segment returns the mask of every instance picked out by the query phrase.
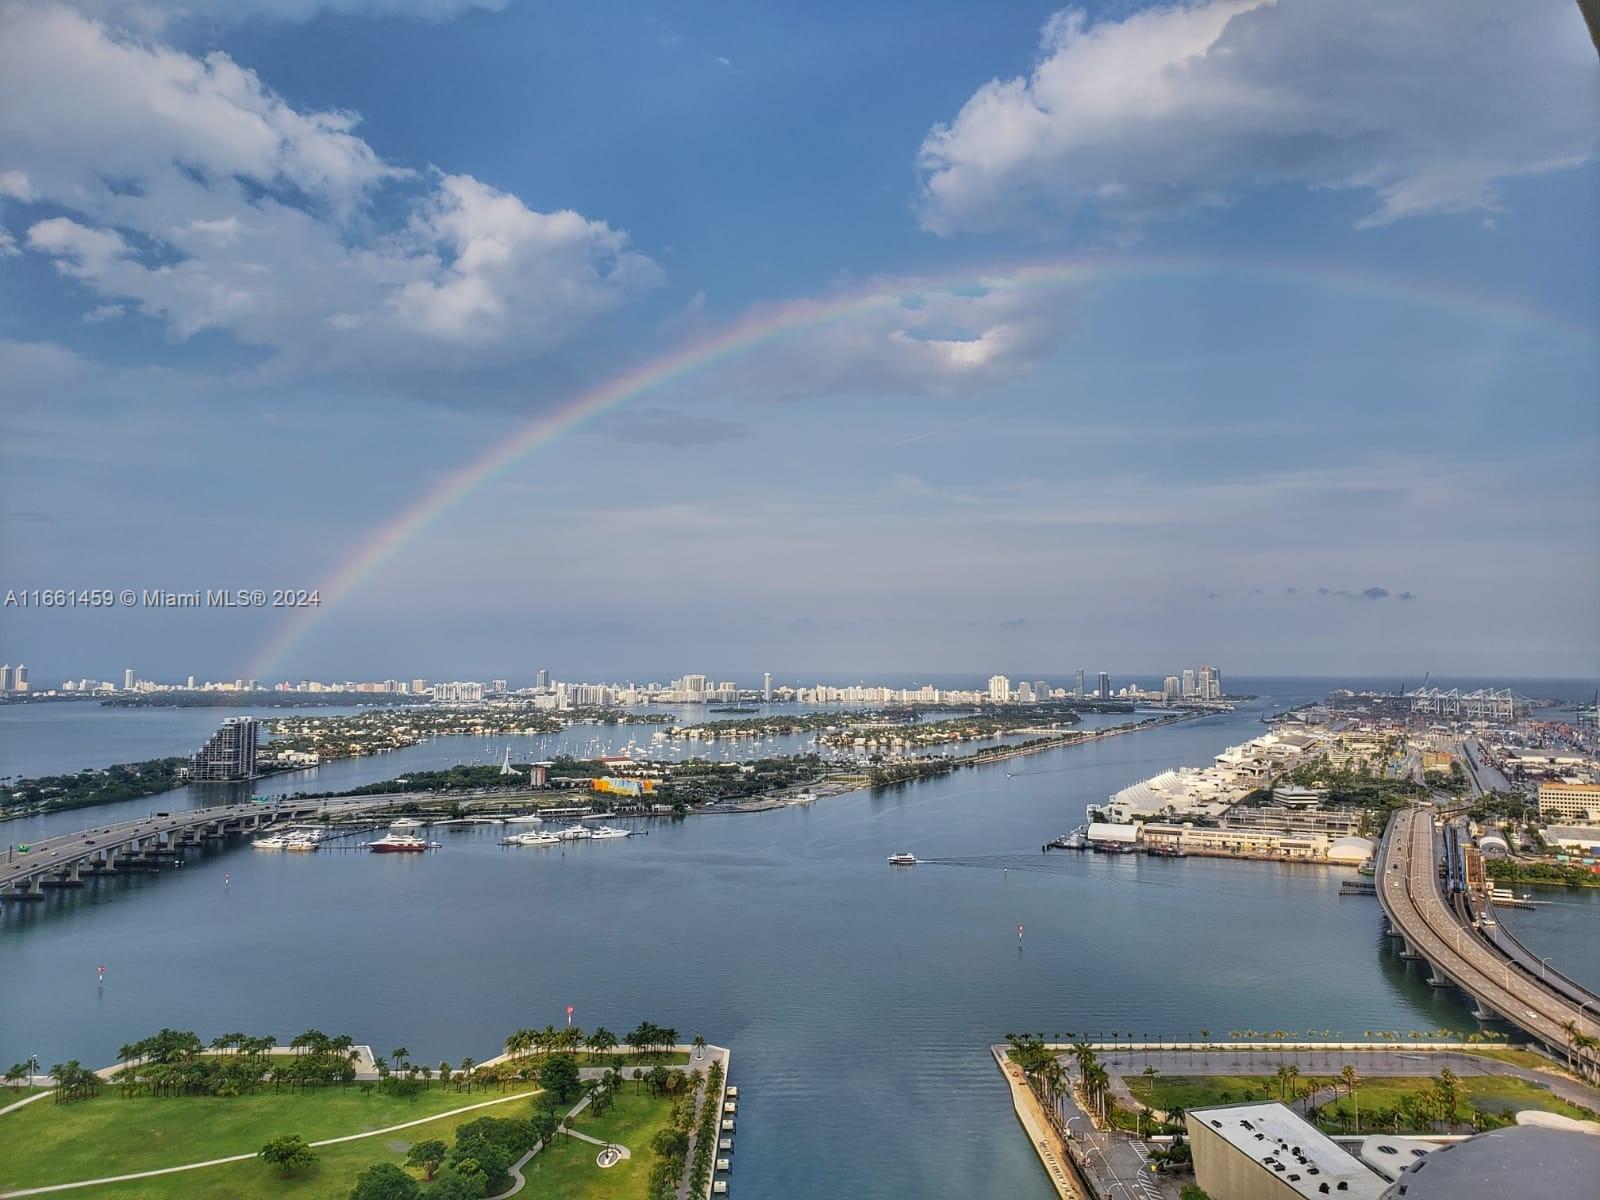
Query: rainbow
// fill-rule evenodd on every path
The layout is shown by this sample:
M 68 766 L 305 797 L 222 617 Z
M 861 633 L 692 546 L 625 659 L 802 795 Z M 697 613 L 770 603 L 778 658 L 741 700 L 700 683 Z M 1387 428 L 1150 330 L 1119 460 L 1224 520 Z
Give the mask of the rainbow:
M 352 551 L 319 586 L 319 607 L 299 609 L 276 630 L 252 660 L 249 677 L 263 679 L 350 594 L 434 521 L 533 453 L 596 416 L 692 374 L 785 337 L 900 306 L 918 296 L 961 289 L 994 290 L 1080 286 L 1092 283 L 1216 277 L 1316 288 L 1331 293 L 1415 306 L 1502 326 L 1540 328 L 1592 343 L 1600 331 L 1518 301 L 1321 263 L 1143 256 L 1081 259 L 965 270 L 898 282 L 877 282 L 859 290 L 819 300 L 810 298 L 756 308 L 741 319 L 707 337 L 672 350 L 606 380 L 528 421 L 511 437 L 452 473 Z

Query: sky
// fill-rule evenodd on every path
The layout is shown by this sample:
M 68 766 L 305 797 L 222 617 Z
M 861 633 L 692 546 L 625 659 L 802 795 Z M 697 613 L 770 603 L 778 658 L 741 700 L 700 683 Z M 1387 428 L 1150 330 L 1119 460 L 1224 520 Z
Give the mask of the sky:
M 1200 0 L 1194 4 L 622 2 L 556 5 L 517 0 L 0 0 L 0 592 L 0 659 L 29 663 L 36 687 L 84 676 L 319 678 L 666 678 L 683 672 L 841 679 L 910 672 L 1168 671 L 1209 661 L 1232 674 L 1595 678 L 1600 656 L 1600 61 L 1571 0 L 1350 0 Z M 315 589 L 315 610 L 24 606 L 33 589 Z

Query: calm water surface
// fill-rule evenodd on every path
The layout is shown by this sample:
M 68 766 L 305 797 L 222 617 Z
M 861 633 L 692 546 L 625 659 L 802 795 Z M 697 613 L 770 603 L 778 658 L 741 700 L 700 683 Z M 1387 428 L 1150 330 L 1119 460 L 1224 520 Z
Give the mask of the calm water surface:
M 511 1028 L 556 1022 L 571 1003 L 580 1025 L 627 1029 L 643 1017 L 732 1046 L 741 1103 L 738 1185 L 741 1196 L 1052 1196 L 985 1048 L 1009 1030 L 1121 1032 L 1475 1027 L 1456 993 L 1431 989 L 1387 948 L 1372 899 L 1338 897 L 1338 872 L 1319 868 L 1039 852 L 1040 843 L 1082 821 L 1084 804 L 1169 765 L 1207 762 L 1220 748 L 1259 733 L 1262 707 L 1320 695 L 1321 689 L 1270 697 L 1230 715 L 1044 754 L 877 794 L 862 793 L 777 812 L 650 823 L 648 836 L 552 852 L 500 848 L 493 827 L 437 833 L 445 848 L 430 856 L 276 855 L 239 849 L 209 853 L 162 877 L 120 881 L 0 915 L 0 1059 L 111 1061 L 118 1044 L 163 1026 L 293 1033 L 307 1026 L 350 1033 L 382 1050 L 404 1043 L 419 1060 L 489 1056 Z M 889 869 L 884 856 L 903 848 L 928 861 L 912 869 Z

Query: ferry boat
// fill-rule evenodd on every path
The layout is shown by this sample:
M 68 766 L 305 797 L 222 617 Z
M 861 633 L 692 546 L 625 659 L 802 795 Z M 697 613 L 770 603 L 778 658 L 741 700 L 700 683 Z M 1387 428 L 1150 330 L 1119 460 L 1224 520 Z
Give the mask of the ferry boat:
M 915 865 L 919 862 L 912 853 L 903 851 L 891 854 L 887 860 L 889 864 L 899 866 L 910 866 Z
M 512 835 L 502 840 L 502 845 L 542 847 L 552 846 L 560 844 L 561 839 L 550 833 L 539 831 L 533 831 L 526 833 Z
M 1087 826 L 1080 826 L 1069 833 L 1058 837 L 1045 844 L 1044 849 L 1067 849 L 1082 850 L 1088 847 Z
M 370 850 L 377 853 L 409 853 L 422 852 L 430 849 L 430 842 L 410 834 L 391 832 L 384 837 L 368 844 Z

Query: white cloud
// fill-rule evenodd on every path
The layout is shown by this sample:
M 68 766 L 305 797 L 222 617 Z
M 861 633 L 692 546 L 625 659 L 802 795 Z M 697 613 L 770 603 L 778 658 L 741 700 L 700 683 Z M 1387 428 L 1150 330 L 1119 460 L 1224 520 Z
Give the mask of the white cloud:
M 29 227 L 26 243 L 97 295 L 162 321 L 177 339 L 216 329 L 271 352 L 283 365 L 329 369 L 463 368 L 530 357 L 549 349 L 659 278 L 654 263 L 630 249 L 625 234 L 571 212 L 535 213 L 515 196 L 465 175 L 413 171 L 390 164 L 354 132 L 358 118 L 344 111 L 299 111 L 224 54 L 193 57 L 152 40 L 124 37 L 65 8 L 8 5 L 0 13 L 0 187 L 68 215 L 46 216 Z
M 932 129 L 920 149 L 923 223 L 936 232 L 1056 225 L 1086 214 L 1124 223 L 1226 200 L 1248 184 L 1282 182 L 1367 192 L 1376 204 L 1363 223 L 1382 223 L 1413 215 L 1493 207 L 1499 181 L 1589 161 L 1600 147 L 1600 77 L 1581 17 L 1569 0 L 1523 0 L 1510 9 L 1500 0 L 1213 0 L 1138 12 L 1120 21 L 1093 22 L 1079 9 L 1060 12 L 1044 29 L 1039 61 L 1028 77 L 989 81 L 970 98 L 953 121 Z
M 119 304 L 102 304 L 88 311 L 82 316 L 82 321 L 87 324 L 97 324 L 102 322 L 119 318 L 126 314 L 126 307 Z
M 819 298 L 793 302 L 776 311 L 757 309 L 746 318 L 747 327 L 758 331 L 771 321 L 790 329 L 717 373 L 727 384 L 755 396 L 789 400 L 812 395 L 869 392 L 915 395 L 962 393 L 1024 374 L 1060 345 L 1073 326 L 1077 294 L 1061 288 L 1033 287 L 1015 276 L 997 276 L 959 287 L 913 279 L 877 281 L 845 298 Z

